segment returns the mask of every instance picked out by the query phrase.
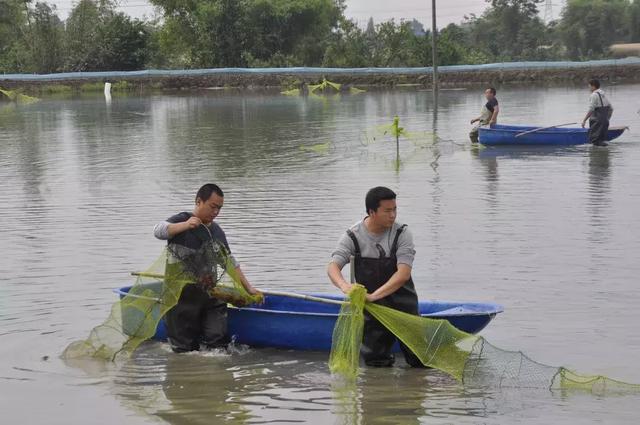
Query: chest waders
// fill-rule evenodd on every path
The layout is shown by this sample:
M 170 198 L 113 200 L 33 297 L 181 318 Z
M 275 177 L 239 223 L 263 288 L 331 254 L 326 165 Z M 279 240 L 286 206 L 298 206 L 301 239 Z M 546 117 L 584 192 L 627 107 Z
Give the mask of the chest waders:
M 493 114 L 493 112 L 491 111 L 484 105 L 481 110 L 480 116 L 480 120 L 473 124 L 472 129 L 469 134 L 470 140 L 471 138 L 472 143 L 478 143 L 478 130 L 481 126 L 489 124 L 490 121 Z
M 355 248 L 354 262 L 355 276 L 356 281 L 366 287 L 368 293 L 372 293 L 386 283 L 397 270 L 397 256 L 398 240 L 406 225 L 404 225 L 397 230 L 388 258 L 381 245 L 376 245 L 380 254 L 378 258 L 370 258 L 362 256 L 359 243 L 355 235 L 350 229 L 346 232 L 352 240 Z M 361 354 L 367 366 L 386 367 L 394 365 L 395 357 L 390 351 L 397 339 L 391 332 L 365 311 L 364 315 L 365 319 L 363 342 L 361 348 Z M 376 302 L 378 304 L 393 308 L 414 315 L 418 315 L 418 300 L 413 282 L 411 277 L 402 287 L 392 294 Z M 408 364 L 414 367 L 424 367 L 420 361 L 404 344 L 400 343 L 401 349 Z
M 593 112 L 589 120 L 589 128 L 588 139 L 590 144 L 600 145 L 605 143 L 607 139 L 607 135 L 609 127 L 609 121 L 612 110 L 610 106 L 604 106 L 603 100 L 601 94 L 597 93 L 600 99 L 601 107 L 596 107 Z
M 178 303 L 165 315 L 168 339 L 174 352 L 183 352 L 200 350 L 200 343 L 209 348 L 213 348 L 226 346 L 230 341 L 227 331 L 227 303 L 209 296 L 201 284 L 188 284 L 183 289 Z M 200 225 L 198 228 L 185 232 L 172 239 L 171 242 L 198 250 L 206 244 L 212 244 L 213 238 L 208 228 L 205 233 Z M 200 262 L 203 268 L 207 267 L 207 261 L 204 255 Z

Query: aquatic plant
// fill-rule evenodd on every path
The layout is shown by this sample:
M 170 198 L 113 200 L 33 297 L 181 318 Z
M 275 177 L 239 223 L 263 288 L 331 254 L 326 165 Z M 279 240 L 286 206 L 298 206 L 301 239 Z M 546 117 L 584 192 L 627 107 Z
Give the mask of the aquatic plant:
M 313 144 L 315 145 L 307 146 L 300 146 L 300 150 L 304 151 L 311 152 L 318 154 L 324 154 L 328 153 L 328 152 L 331 147 L 331 142 L 324 142 L 326 143 Z
M 17 91 L 13 91 L 7 90 L 0 88 L 0 99 L 5 98 L 10 101 L 22 104 L 34 103 L 40 100 L 39 99 L 31 96 L 25 95 Z

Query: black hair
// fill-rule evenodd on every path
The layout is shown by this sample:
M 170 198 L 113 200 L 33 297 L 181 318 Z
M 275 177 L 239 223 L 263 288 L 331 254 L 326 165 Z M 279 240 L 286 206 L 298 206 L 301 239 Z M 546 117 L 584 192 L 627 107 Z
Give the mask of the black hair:
M 215 184 L 208 183 L 202 186 L 198 191 L 196 195 L 196 203 L 200 198 L 203 202 L 208 200 L 211 196 L 214 193 L 221 197 L 224 197 L 224 194 L 220 187 Z
M 600 87 L 600 82 L 599 80 L 594 78 L 594 79 L 589 80 L 589 85 L 595 87 L 597 89 L 601 88 Z
M 386 187 L 378 186 L 380 187 L 375 187 L 369 190 L 366 195 L 365 201 L 366 211 L 368 215 L 371 210 L 375 212 L 379 207 L 381 201 L 386 200 L 392 200 L 396 199 L 396 194 L 390 189 Z
M 486 89 L 488 90 L 495 96 L 497 93 L 496 89 L 493 87 L 491 86 Z

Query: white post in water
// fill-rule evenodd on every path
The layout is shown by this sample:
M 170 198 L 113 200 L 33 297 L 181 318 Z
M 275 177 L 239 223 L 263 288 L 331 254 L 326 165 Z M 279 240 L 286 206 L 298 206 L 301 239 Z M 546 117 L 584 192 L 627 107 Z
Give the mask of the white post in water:
M 107 102 L 110 102 L 111 100 L 111 84 L 110 82 L 106 82 L 104 88 L 104 95 Z

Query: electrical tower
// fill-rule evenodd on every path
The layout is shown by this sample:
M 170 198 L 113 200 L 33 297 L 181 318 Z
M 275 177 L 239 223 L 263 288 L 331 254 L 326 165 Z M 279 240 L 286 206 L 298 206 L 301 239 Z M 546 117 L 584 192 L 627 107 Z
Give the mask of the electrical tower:
M 544 17 L 544 21 L 547 25 L 553 18 L 553 5 L 552 0 L 546 0 L 545 7 Z

